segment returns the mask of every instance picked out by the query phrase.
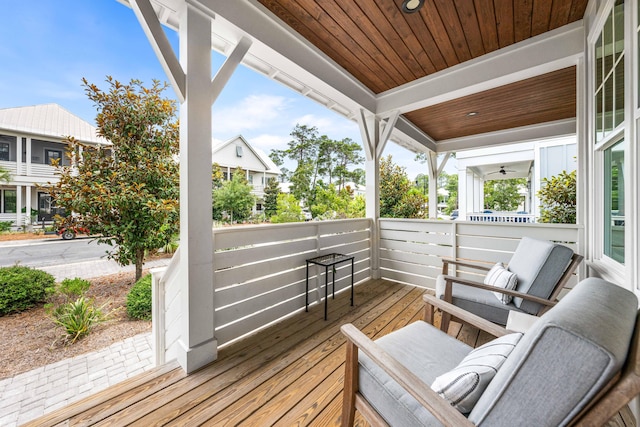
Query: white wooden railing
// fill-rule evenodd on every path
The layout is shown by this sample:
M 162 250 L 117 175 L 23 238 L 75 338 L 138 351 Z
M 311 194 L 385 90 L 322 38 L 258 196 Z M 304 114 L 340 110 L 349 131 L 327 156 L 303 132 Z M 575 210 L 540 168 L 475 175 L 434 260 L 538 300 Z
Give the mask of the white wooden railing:
M 350 220 L 247 226 L 214 229 L 214 243 L 215 323 L 217 344 L 225 345 L 284 317 L 304 309 L 305 297 L 306 259 L 332 252 L 348 254 L 355 256 L 354 282 L 358 283 L 371 277 L 371 219 Z M 436 276 L 441 273 L 443 257 L 473 260 L 489 263 L 502 262 L 507 264 L 522 236 L 528 236 L 560 242 L 582 254 L 581 226 L 571 225 L 523 223 L 486 223 L 462 221 L 379 219 L 379 265 L 382 278 L 428 288 L 434 288 Z M 180 252 L 177 251 L 167 269 L 158 269 L 153 272 L 153 331 L 156 348 L 156 362 L 160 364 L 177 357 L 181 329 L 180 292 Z M 309 301 L 318 303 L 324 282 L 323 269 L 312 266 L 310 270 Z M 350 264 L 337 267 L 336 291 L 344 290 L 350 286 Z M 471 272 L 463 270 L 449 272 L 464 277 L 479 279 Z M 571 282 L 570 287 L 584 274 L 583 266 Z
M 579 239 L 581 226 L 566 224 L 518 223 L 500 223 L 494 224 L 466 221 L 382 219 L 379 221 L 380 235 L 380 248 L 379 257 L 381 276 L 387 279 L 434 289 L 436 277 L 442 272 L 442 257 L 472 260 L 491 264 L 501 262 L 507 264 L 522 237 L 527 236 L 561 243 L 584 255 L 583 246 Z M 448 273 L 471 279 L 478 279 L 477 273 L 462 268 Z M 584 265 L 570 283 L 569 288 L 584 274 Z
M 220 347 L 305 308 L 306 259 L 327 253 L 336 252 L 354 256 L 354 283 L 366 280 L 371 276 L 371 231 L 372 221 L 367 219 L 231 227 L 214 229 L 214 266 L 216 338 Z M 178 353 L 181 317 L 180 307 L 179 250 L 167 268 L 155 270 L 153 274 L 154 323 L 153 330 L 156 352 L 156 363 L 161 364 L 176 357 Z M 313 266 L 309 270 L 309 302 L 319 302 L 319 295 L 323 295 L 324 270 Z M 336 280 L 336 292 L 346 289 L 351 285 L 350 264 L 337 265 Z
M 490 213 L 467 213 L 466 218 L 470 221 L 498 222 L 505 223 L 503 222 L 530 223 L 535 222 L 536 216 L 533 214 L 520 214 L 512 212 L 492 212 Z
M 9 172 L 10 175 L 13 176 L 17 174 L 17 162 L 5 161 L 0 161 L 0 168 L 1 168 Z

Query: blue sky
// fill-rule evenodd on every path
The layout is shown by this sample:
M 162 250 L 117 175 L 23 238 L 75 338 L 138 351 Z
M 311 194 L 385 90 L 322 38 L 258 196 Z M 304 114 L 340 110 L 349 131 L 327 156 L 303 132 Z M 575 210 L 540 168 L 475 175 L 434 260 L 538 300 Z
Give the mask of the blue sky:
M 105 76 L 109 75 L 122 82 L 139 79 L 149 86 L 153 78 L 165 82 L 166 77 L 132 10 L 114 0 L 19 0 L 5 3 L 5 18 L 0 29 L 0 108 L 56 103 L 94 125 L 96 110 L 86 97 L 81 82 L 82 77 L 106 89 Z M 360 133 L 356 124 L 279 84 L 244 67 L 239 67 L 213 107 L 213 136 L 215 140 L 225 140 L 241 133 L 250 143 L 268 153 L 273 149 L 285 148 L 290 138 L 289 134 L 297 123 L 317 127 L 320 133 L 335 139 L 349 138 L 361 143 Z M 383 155 L 392 154 L 395 163 L 405 167 L 411 180 L 418 174 L 426 172 L 426 166 L 414 161 L 414 154 L 390 142 Z M 213 68 L 214 73 L 226 58 L 214 52 Z M 170 40 L 177 46 L 177 35 L 169 29 Z M 174 99 L 174 91 L 170 87 L 164 94 Z

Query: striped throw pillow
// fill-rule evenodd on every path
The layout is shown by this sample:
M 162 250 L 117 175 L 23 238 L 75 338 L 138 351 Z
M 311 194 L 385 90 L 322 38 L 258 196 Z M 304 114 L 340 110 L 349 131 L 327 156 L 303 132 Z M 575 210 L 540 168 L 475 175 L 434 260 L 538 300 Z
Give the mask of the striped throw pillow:
M 471 411 L 492 379 L 523 335 L 522 333 L 513 333 L 495 339 L 473 350 L 452 370 L 437 377 L 431 386 L 432 389 L 462 413 L 467 414 Z
M 502 263 L 498 263 L 491 268 L 491 269 L 484 278 L 484 284 L 504 289 L 513 290 L 517 284 L 517 275 L 514 273 L 507 270 Z M 498 292 L 494 292 L 494 295 L 504 304 L 509 304 L 512 300 L 512 296 Z

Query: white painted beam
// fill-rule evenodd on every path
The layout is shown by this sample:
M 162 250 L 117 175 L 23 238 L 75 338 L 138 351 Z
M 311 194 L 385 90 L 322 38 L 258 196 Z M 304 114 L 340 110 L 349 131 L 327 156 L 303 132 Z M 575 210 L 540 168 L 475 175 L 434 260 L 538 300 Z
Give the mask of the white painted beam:
M 438 104 L 447 101 L 491 89 L 578 64 L 577 59 L 584 54 L 584 29 L 581 20 L 555 30 L 482 56 L 380 94 L 377 98 L 376 114 L 383 114 L 388 111 L 399 110 L 403 113 Z
M 249 38 L 243 37 L 223 64 L 212 81 L 210 94 L 211 104 L 213 104 L 233 74 L 237 67 L 242 61 L 253 42 Z
M 446 140 L 438 141 L 437 152 L 455 152 L 468 149 L 523 142 L 548 138 L 572 135 L 576 133 L 576 119 L 568 119 L 556 121 L 493 132 Z
M 177 95 L 179 102 L 184 102 L 185 96 L 186 77 L 178 59 L 171 45 L 149 0 L 130 0 L 131 6 L 138 20 L 153 48 L 161 64 Z

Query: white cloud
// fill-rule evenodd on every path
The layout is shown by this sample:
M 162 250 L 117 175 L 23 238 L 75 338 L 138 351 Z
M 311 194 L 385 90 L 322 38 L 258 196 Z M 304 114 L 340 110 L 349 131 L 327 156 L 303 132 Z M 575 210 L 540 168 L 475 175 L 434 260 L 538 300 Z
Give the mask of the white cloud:
M 257 147 L 261 149 L 267 153 L 269 153 L 271 149 L 283 149 L 287 147 L 287 144 L 291 138 L 286 135 L 262 134 L 255 137 L 250 138 L 249 142 L 252 146 Z
M 320 134 L 326 133 L 325 129 L 330 129 L 335 127 L 335 123 L 327 117 L 322 117 L 312 114 L 307 114 L 292 121 L 292 127 L 297 124 L 301 125 L 305 125 L 309 127 L 316 127 Z
M 262 94 L 260 95 L 251 95 L 241 100 L 235 104 L 218 109 L 214 106 L 213 115 L 213 130 L 215 135 L 225 135 L 229 137 L 240 134 L 248 130 L 258 129 L 272 126 L 274 121 L 281 120 L 284 113 L 292 101 L 285 97 Z

